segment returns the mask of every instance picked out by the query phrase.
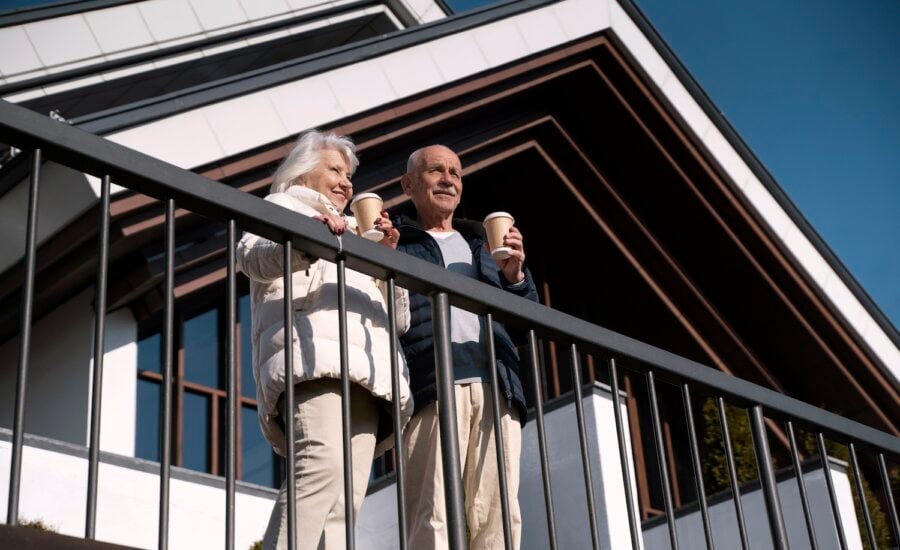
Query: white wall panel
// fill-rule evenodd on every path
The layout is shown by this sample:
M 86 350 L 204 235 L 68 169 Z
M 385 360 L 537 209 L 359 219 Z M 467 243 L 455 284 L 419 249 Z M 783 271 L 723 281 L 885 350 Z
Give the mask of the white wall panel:
M 737 188 L 741 188 L 745 184 L 747 179 L 750 175 L 750 169 L 740 156 L 717 128 L 711 124 L 703 137 L 703 141 L 709 151 L 715 158 L 722 167 L 725 172 L 731 179 Z
M 374 60 L 357 63 L 337 69 L 326 74 L 326 78 L 337 99 L 345 113 L 354 114 L 370 108 L 375 107 L 396 99 L 396 95 L 387 78 Z
M 156 41 L 165 41 L 192 35 L 202 32 L 202 28 L 191 6 L 184 0 L 150 0 L 136 4 Z
M 566 36 L 559 22 L 551 10 L 536 10 L 524 14 L 515 18 L 515 23 L 528 46 L 530 52 L 534 53 L 558 45 L 566 40 Z
M 225 154 L 201 111 L 193 111 L 173 116 L 159 122 L 129 129 L 109 137 L 113 141 L 184 168 L 188 168 L 222 158 Z
M 211 106 L 205 110 L 206 117 L 221 146 L 228 155 L 236 154 L 273 140 L 288 133 L 273 105 L 265 95 L 252 95 L 233 99 Z
M 50 19 L 27 24 L 24 28 L 36 50 L 38 55 L 45 66 L 52 66 L 93 57 L 101 55 L 100 47 L 87 24 L 81 16 Z
M 270 90 L 268 94 L 289 135 L 296 134 L 304 130 L 311 129 L 342 117 L 345 113 L 325 78 L 317 76 L 308 79 L 276 87 Z
M 425 48 L 411 48 L 389 54 L 379 59 L 378 63 L 390 81 L 393 88 L 401 98 L 444 84 L 444 80 L 437 68 L 434 61 Z
M 87 12 L 84 16 L 99 44 L 104 54 L 133 48 L 151 43 L 153 39 L 137 7 L 132 4 L 101 10 Z
M 525 56 L 529 53 L 529 49 L 513 20 L 504 20 L 474 29 L 473 34 L 477 43 L 489 65 L 495 67 Z
M 575 39 L 596 32 L 610 26 L 610 16 L 607 1 L 585 0 L 567 0 L 553 5 L 550 9 L 555 13 L 569 39 Z
M 661 56 L 632 20 L 618 4 L 615 0 L 609 0 L 611 20 L 613 30 L 626 46 L 631 54 L 637 59 L 643 69 L 657 86 L 661 86 L 672 72 Z
M 137 376 L 137 349 L 138 325 L 130 309 L 126 307 L 109 313 L 106 318 L 103 373 L 101 396 L 101 410 L 100 446 L 101 450 L 127 456 L 134 456 L 135 446 Z M 93 358 L 91 368 L 93 373 Z
M 481 71 L 488 68 L 488 63 L 473 36 L 466 34 L 458 34 L 441 38 L 427 44 L 427 48 L 435 61 L 438 69 L 446 81 L 450 82 Z
M 666 97 L 673 105 L 697 137 L 703 136 L 711 124 L 711 122 L 703 110 L 690 94 L 678 78 L 672 75 L 662 84 L 662 90 Z
M 239 0 L 244 11 L 251 20 L 259 19 L 289 12 L 290 8 L 285 0 Z
M 238 0 L 190 0 L 191 5 L 194 9 L 201 24 L 205 30 L 209 31 L 245 22 L 249 20 Z
M 8 27 L 0 29 L 0 52 L 5 52 L 0 57 L 0 73 L 7 76 L 35 70 L 41 68 L 42 64 L 31 42 L 22 27 Z

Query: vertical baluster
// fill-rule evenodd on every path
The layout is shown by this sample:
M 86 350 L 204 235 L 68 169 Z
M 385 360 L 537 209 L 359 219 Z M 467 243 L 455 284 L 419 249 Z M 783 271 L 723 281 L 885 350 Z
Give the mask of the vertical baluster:
M 399 550 L 407 550 L 408 546 L 406 524 L 407 526 L 406 502 L 404 489 L 406 485 L 405 476 L 405 449 L 403 441 L 403 429 L 400 396 L 400 387 L 401 375 L 399 368 L 397 341 L 395 282 L 394 278 L 390 276 L 387 280 L 387 301 L 390 342 L 389 348 L 390 352 L 392 389 L 392 398 L 393 424 L 395 443 L 396 490 L 397 496 L 399 541 Z
M 237 322 L 236 301 L 235 249 L 236 243 L 236 225 L 234 219 L 229 219 L 227 226 L 226 259 L 226 328 L 227 366 L 227 445 L 226 468 L 226 550 L 233 550 L 235 543 L 235 482 L 237 475 L 236 469 L 237 425 L 237 414 L 239 406 L 237 391 L 236 354 L 236 326 Z
M 170 476 L 172 445 L 172 394 L 174 343 L 174 260 L 175 222 L 174 218 L 175 206 L 174 200 L 166 200 L 165 220 L 165 260 L 163 348 L 163 370 L 161 420 L 160 488 L 158 545 L 160 550 L 166 550 L 168 546 L 168 535 L 170 488 Z
M 696 489 L 697 491 L 707 548 L 712 550 L 714 546 L 709 516 L 707 500 L 703 478 L 695 425 L 693 416 L 690 392 L 688 384 L 682 384 L 682 394 L 684 405 L 689 438 L 689 442 L 695 479 Z
M 625 493 L 631 539 L 633 549 L 640 549 L 640 532 L 635 511 L 635 505 L 631 489 L 631 483 L 630 462 L 627 450 L 625 432 L 619 402 L 619 393 L 618 376 L 615 359 L 610 357 L 608 364 L 609 376 L 613 399 L 613 407 L 623 479 L 623 487 Z
M 678 544 L 674 513 L 673 499 L 668 472 L 669 468 L 666 456 L 657 399 L 654 371 L 647 370 L 647 380 L 651 411 L 651 417 L 656 443 L 656 449 L 664 500 L 664 504 L 671 546 L 673 550 L 678 550 Z
M 344 492 L 346 546 L 348 550 L 353 550 L 355 546 L 355 530 L 353 481 L 351 415 L 349 363 L 347 329 L 346 282 L 346 270 L 344 257 L 340 256 L 337 261 L 340 356 L 341 378 L 342 412 Z
M 283 262 L 284 300 L 283 304 L 285 355 L 285 384 L 283 416 L 285 429 L 286 443 L 286 471 L 287 503 L 287 541 L 289 550 L 295 550 L 297 543 L 296 506 L 296 471 L 294 457 L 295 450 L 294 415 L 295 408 L 294 395 L 293 339 L 294 335 L 292 285 L 292 248 L 289 238 L 283 245 Z
M 850 453 L 852 471 L 855 479 L 855 484 L 860 505 L 862 509 L 865 524 L 870 547 L 874 550 L 878 548 L 866 497 L 863 487 L 861 473 L 859 467 L 855 444 L 851 442 L 848 445 Z
M 539 368 L 540 362 L 540 356 L 537 339 L 534 330 L 529 330 L 528 334 L 530 355 L 532 370 L 535 416 L 540 457 L 542 482 L 545 501 L 545 507 L 548 531 L 550 550 L 554 550 L 558 548 L 549 464 L 544 421 L 542 381 L 544 379 Z
M 900 545 L 900 519 L 898 519 L 898 511 L 893 496 L 891 484 L 883 453 L 878 453 L 878 465 L 880 474 L 882 479 L 882 483 L 885 490 L 885 498 L 888 505 L 888 509 L 889 517 L 894 535 L 894 545 Z
M 574 343 L 570 346 L 575 398 L 575 406 L 577 419 L 579 440 L 581 449 L 582 461 L 590 527 L 592 542 L 594 550 L 599 550 L 599 534 L 596 523 L 595 500 L 594 496 L 589 453 L 583 407 L 579 355 L 577 347 Z
M 830 501 L 838 539 L 841 549 L 845 550 L 848 548 L 839 509 L 828 457 L 823 434 L 819 431 L 816 436 L 819 453 Z
M 760 481 L 763 490 L 770 529 L 774 546 L 777 550 L 788 549 L 788 542 L 780 502 L 777 490 L 777 482 L 775 478 L 761 405 L 756 405 L 751 410 L 750 421 Z
M 793 425 L 792 421 L 786 421 L 785 425 L 787 434 L 789 439 L 792 460 L 803 510 L 809 539 L 812 550 L 817 550 L 818 547 L 807 494 L 804 476 L 799 457 Z
M 432 316 L 434 328 L 437 397 L 441 455 L 444 476 L 449 545 L 451 550 L 463 550 L 467 547 L 466 530 L 463 507 L 463 499 L 454 382 L 450 334 L 450 310 L 448 297 L 445 292 L 437 292 L 432 297 Z
M 7 517 L 7 524 L 13 526 L 18 524 L 18 507 L 21 477 L 22 457 L 24 438 L 24 420 L 27 378 L 30 349 L 35 271 L 35 262 L 38 215 L 38 201 L 41 159 L 41 149 L 36 149 L 33 154 L 28 198 L 24 274 L 21 309 L 20 335 L 18 355 L 18 363 L 13 430 Z
M 717 400 L 717 407 L 719 415 L 720 427 L 722 434 L 731 489 L 735 508 L 735 512 L 743 550 L 749 550 L 749 544 L 738 480 L 728 424 L 725 402 L 720 396 Z
M 506 550 L 512 550 L 512 537 L 509 511 L 508 488 L 506 474 L 506 460 L 502 443 L 504 441 L 501 423 L 500 412 L 499 382 L 498 378 L 492 314 L 488 313 L 486 317 L 488 354 L 491 385 L 492 407 L 494 420 L 495 446 L 497 461 L 501 507 L 502 525 Z
M 89 539 L 95 538 L 99 457 L 102 382 L 104 353 L 107 278 L 108 264 L 109 208 L 110 178 L 107 174 L 102 180 L 99 213 L 97 271 L 95 286 L 95 307 L 93 352 L 94 350 L 92 381 L 89 459 L 85 537 Z

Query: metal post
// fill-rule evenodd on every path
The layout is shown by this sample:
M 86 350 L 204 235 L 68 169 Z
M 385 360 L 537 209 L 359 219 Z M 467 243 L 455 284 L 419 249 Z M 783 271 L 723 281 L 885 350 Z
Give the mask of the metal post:
M 399 550 L 407 550 L 408 546 L 406 525 L 407 521 L 405 491 L 405 449 L 403 437 L 403 428 L 400 398 L 400 383 L 401 375 L 399 369 L 397 338 L 395 283 L 394 277 L 389 277 L 387 281 L 387 302 L 390 343 L 390 355 L 391 367 L 393 424 L 395 443 L 395 458 L 398 517 Z
M 227 393 L 227 444 L 226 467 L 226 550 L 234 550 L 235 542 L 235 493 L 237 441 L 237 415 L 239 406 L 237 388 L 236 351 L 236 326 L 237 322 L 236 301 L 235 249 L 236 243 L 236 222 L 230 218 L 227 225 L 226 260 L 226 301 Z
M 432 297 L 432 317 L 433 321 L 437 395 L 441 452 L 444 477 L 449 545 L 451 550 L 463 550 L 467 547 L 466 528 L 463 506 L 463 497 L 457 421 L 450 333 L 450 312 L 448 296 L 445 292 L 437 292 Z
M 807 494 L 804 476 L 799 457 L 793 425 L 792 421 L 786 421 L 785 425 L 787 434 L 789 439 L 792 460 L 804 514 L 809 539 L 812 550 L 817 550 L 818 547 Z
M 355 549 L 355 529 L 352 456 L 351 409 L 350 395 L 351 385 L 349 374 L 349 364 L 346 310 L 346 276 L 345 259 L 341 254 L 337 261 L 339 325 L 342 411 L 343 456 L 343 466 L 346 548 L 350 550 Z
M 594 550 L 599 550 L 599 534 L 596 523 L 596 511 L 590 463 L 590 458 L 587 440 L 582 397 L 580 364 L 577 346 L 573 343 L 570 348 L 575 398 L 575 406 L 582 459 L 583 471 L 588 510 L 590 531 Z
M 492 314 L 488 313 L 486 317 L 488 354 L 491 385 L 492 407 L 495 434 L 494 443 L 497 461 L 499 489 L 501 498 L 501 515 L 505 546 L 506 550 L 513 550 L 509 509 L 508 488 L 506 474 L 506 460 L 502 443 L 504 441 L 501 423 L 499 401 L 499 386 L 494 337 Z
M 749 550 L 749 543 L 743 511 L 742 503 L 730 435 L 730 430 L 728 426 L 727 415 L 724 401 L 720 396 L 717 400 L 717 406 L 723 439 L 723 443 L 726 455 L 730 484 L 734 503 L 737 522 L 743 550 Z
M 283 246 L 283 263 L 284 299 L 283 303 L 285 355 L 285 381 L 284 404 L 282 417 L 284 421 L 286 441 L 286 454 L 285 458 L 286 470 L 287 506 L 287 534 L 288 550 L 295 550 L 297 545 L 296 504 L 296 472 L 294 456 L 295 450 L 294 416 L 295 406 L 294 399 L 293 338 L 294 331 L 293 320 L 292 275 L 292 244 L 288 238 Z
M 696 486 L 707 548 L 711 550 L 714 548 L 707 501 L 697 440 L 696 430 L 693 416 L 691 399 L 689 385 L 686 383 L 682 385 L 682 394 L 688 431 L 689 441 Z
M 172 449 L 172 397 L 174 338 L 174 259 L 175 223 L 174 219 L 175 201 L 169 198 L 166 202 L 165 221 L 165 260 L 163 349 L 164 347 L 163 365 L 161 438 L 160 447 L 160 491 L 158 537 L 159 550 L 166 550 L 168 546 L 171 453 Z
M 678 550 L 678 544 L 674 513 L 674 508 L 671 487 L 668 472 L 668 463 L 666 456 L 657 399 L 654 372 L 647 370 L 647 380 L 651 411 L 652 426 L 654 431 L 658 461 L 668 529 L 672 550 Z
M 900 544 L 900 520 L 898 520 L 898 511 L 893 497 L 891 484 L 883 453 L 878 453 L 878 466 L 885 492 L 885 498 L 888 505 L 888 513 L 894 535 L 894 540 L 895 544 Z
M 861 472 L 859 467 L 855 444 L 851 442 L 848 446 L 849 448 L 852 471 L 854 476 L 855 484 L 860 505 L 862 509 L 864 521 L 866 526 L 867 534 L 870 546 L 874 550 L 878 548 L 866 497 L 862 482 Z
M 777 482 L 775 478 L 762 410 L 760 404 L 751 408 L 750 421 L 760 481 L 763 491 L 772 539 L 775 548 L 779 550 L 785 550 L 789 547 L 779 497 L 777 491 Z
M 104 355 L 105 349 L 105 325 L 107 286 L 109 227 L 109 210 L 110 178 L 107 174 L 102 180 L 99 213 L 97 272 L 95 287 L 94 339 L 93 344 L 94 357 L 92 382 L 88 483 L 85 537 L 92 540 L 95 536 L 100 439 L 101 399 Z
M 830 501 L 837 534 L 839 543 L 842 550 L 846 550 L 848 547 L 840 515 L 838 503 L 826 447 L 824 437 L 822 433 L 818 432 L 816 436 L 819 453 Z
M 13 430 L 13 439 L 10 470 L 10 482 L 8 500 L 7 524 L 14 527 L 18 522 L 18 506 L 21 478 L 22 457 L 24 438 L 24 421 L 27 375 L 30 351 L 35 271 L 35 262 L 38 215 L 38 203 L 41 157 L 41 149 L 36 149 L 33 154 L 31 175 L 29 189 L 26 227 L 25 270 L 22 296 L 19 349 L 19 357 L 17 375 Z
M 533 379 L 535 415 L 541 466 L 541 473 L 545 503 L 545 508 L 548 531 L 550 550 L 554 550 L 558 548 L 549 464 L 544 421 L 542 383 L 543 379 L 539 371 L 540 361 L 537 339 L 534 330 L 529 330 L 528 337 Z
M 613 407 L 623 480 L 623 487 L 625 493 L 631 539 L 633 549 L 640 548 L 641 537 L 635 512 L 635 505 L 631 489 L 631 483 L 630 462 L 628 458 L 624 425 L 619 404 L 619 393 L 618 376 L 615 359 L 610 357 L 608 364 L 609 370 L 609 376 L 613 399 Z

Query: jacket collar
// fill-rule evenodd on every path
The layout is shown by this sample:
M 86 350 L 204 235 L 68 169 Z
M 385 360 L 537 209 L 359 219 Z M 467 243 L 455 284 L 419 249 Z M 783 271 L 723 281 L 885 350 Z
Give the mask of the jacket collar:
M 485 234 L 482 224 L 476 221 L 459 218 L 452 219 L 452 227 L 457 231 L 468 241 L 475 239 L 479 239 L 484 240 Z M 417 220 L 407 215 L 401 215 L 397 224 L 399 229 L 409 228 L 421 232 L 426 233 Z
M 319 192 L 307 187 L 300 185 L 291 185 L 285 192 L 285 193 L 324 214 L 328 213 L 339 216 L 343 215 L 327 197 Z

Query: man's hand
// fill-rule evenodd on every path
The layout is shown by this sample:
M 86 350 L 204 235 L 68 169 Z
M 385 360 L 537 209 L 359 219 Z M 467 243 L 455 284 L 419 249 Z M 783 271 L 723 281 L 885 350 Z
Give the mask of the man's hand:
M 509 283 L 514 284 L 522 282 L 525 278 L 524 267 L 525 257 L 523 240 L 523 236 L 517 228 L 513 226 L 504 237 L 503 246 L 511 248 L 508 259 L 502 260 L 495 260 L 498 266 Z

